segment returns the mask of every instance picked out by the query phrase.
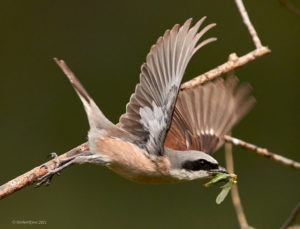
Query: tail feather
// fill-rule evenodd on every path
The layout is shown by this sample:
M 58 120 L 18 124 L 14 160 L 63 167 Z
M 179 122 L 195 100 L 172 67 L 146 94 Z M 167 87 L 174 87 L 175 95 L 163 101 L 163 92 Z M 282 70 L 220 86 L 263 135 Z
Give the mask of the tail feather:
M 88 117 L 90 128 L 94 128 L 101 129 L 107 128 L 114 125 L 104 116 L 104 115 L 93 100 L 89 95 L 80 82 L 76 77 L 74 74 L 63 60 L 59 60 L 56 58 L 53 59 L 65 74 L 71 83 L 82 102 Z
M 255 102 L 254 97 L 250 95 L 251 91 L 251 86 L 248 84 L 239 84 L 238 77 L 232 76 L 224 80 L 220 78 L 213 82 L 208 83 L 192 89 L 187 89 L 180 92 L 176 104 L 173 115 L 172 123 L 165 141 L 165 146 L 179 150 L 199 150 L 209 154 L 214 152 L 224 143 L 223 136 L 229 132 L 246 114 L 253 106 Z

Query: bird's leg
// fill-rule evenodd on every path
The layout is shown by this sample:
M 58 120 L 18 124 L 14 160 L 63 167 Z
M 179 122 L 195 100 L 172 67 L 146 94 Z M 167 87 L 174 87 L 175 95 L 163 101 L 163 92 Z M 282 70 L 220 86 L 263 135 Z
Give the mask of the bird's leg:
M 60 175 L 60 171 L 74 163 L 76 163 L 76 158 L 83 156 L 87 156 L 92 154 L 89 152 L 83 152 L 81 153 L 68 158 L 62 160 L 60 159 L 59 158 L 56 153 L 51 153 L 50 156 L 55 158 L 56 162 L 56 167 L 53 169 L 51 169 L 47 164 L 43 164 L 41 167 L 45 167 L 48 171 L 49 172 L 40 178 L 36 180 L 39 182 L 34 186 L 36 187 L 40 187 L 42 184 L 49 185 L 51 181 L 51 180 L 55 174 Z

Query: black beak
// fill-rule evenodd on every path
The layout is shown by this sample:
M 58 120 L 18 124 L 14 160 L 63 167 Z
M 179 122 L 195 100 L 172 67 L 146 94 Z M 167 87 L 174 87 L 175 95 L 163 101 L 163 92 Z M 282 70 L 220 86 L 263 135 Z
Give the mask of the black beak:
M 224 168 L 220 166 L 216 169 L 213 169 L 209 171 L 212 172 L 218 172 L 228 174 L 228 171 Z

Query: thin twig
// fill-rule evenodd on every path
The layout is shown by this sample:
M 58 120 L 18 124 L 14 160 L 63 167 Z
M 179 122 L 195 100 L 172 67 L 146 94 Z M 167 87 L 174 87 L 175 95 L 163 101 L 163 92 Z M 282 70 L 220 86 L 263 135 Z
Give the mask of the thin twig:
M 205 73 L 194 78 L 189 81 L 182 84 L 181 86 L 181 90 L 183 90 L 187 88 L 191 88 L 197 86 L 206 82 L 214 79 L 230 71 L 246 64 L 249 62 L 254 60 L 259 57 L 271 52 L 270 48 L 265 47 L 261 47 L 261 48 L 254 50 L 243 56 L 239 57 L 234 53 L 230 54 L 229 59 L 228 61 L 221 65 Z
M 240 228 L 244 229 L 248 229 L 253 228 L 248 225 L 245 214 L 244 213 L 240 198 L 238 190 L 237 184 L 234 184 L 231 189 L 231 194 L 232 200 L 236 213 Z M 227 170 L 230 173 L 234 173 L 234 167 L 232 151 L 232 143 L 225 143 L 225 158 Z
M 297 217 L 297 216 L 300 212 L 300 201 L 293 210 L 288 218 L 284 223 L 281 228 L 282 229 L 286 229 L 293 224 Z
M 257 49 L 261 48 L 262 46 L 261 42 L 257 34 L 255 29 L 250 20 L 247 12 L 245 8 L 242 0 L 235 0 L 235 2 L 241 15 L 243 19 L 243 21 L 247 28 Z
M 298 162 L 274 153 L 270 152 L 266 149 L 265 148 L 261 148 L 253 144 L 248 143 L 239 139 L 226 135 L 225 134 L 224 138 L 226 142 L 229 142 L 234 144 L 235 145 L 243 147 L 247 149 L 260 155 L 264 156 L 273 160 L 281 163 L 285 165 L 290 166 L 297 169 L 300 169 L 300 163 Z

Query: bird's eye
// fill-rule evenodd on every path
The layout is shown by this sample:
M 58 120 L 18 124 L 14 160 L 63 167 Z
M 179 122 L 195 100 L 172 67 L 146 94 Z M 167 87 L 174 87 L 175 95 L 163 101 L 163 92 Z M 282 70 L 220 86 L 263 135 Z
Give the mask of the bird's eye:
M 202 159 L 201 158 L 198 162 L 200 163 L 198 164 L 205 165 L 206 161 Z
M 218 165 L 214 163 L 212 163 L 204 159 L 198 159 L 200 160 L 190 161 L 185 161 L 182 166 L 185 169 L 194 171 L 203 170 L 208 170 L 217 169 L 218 167 Z

